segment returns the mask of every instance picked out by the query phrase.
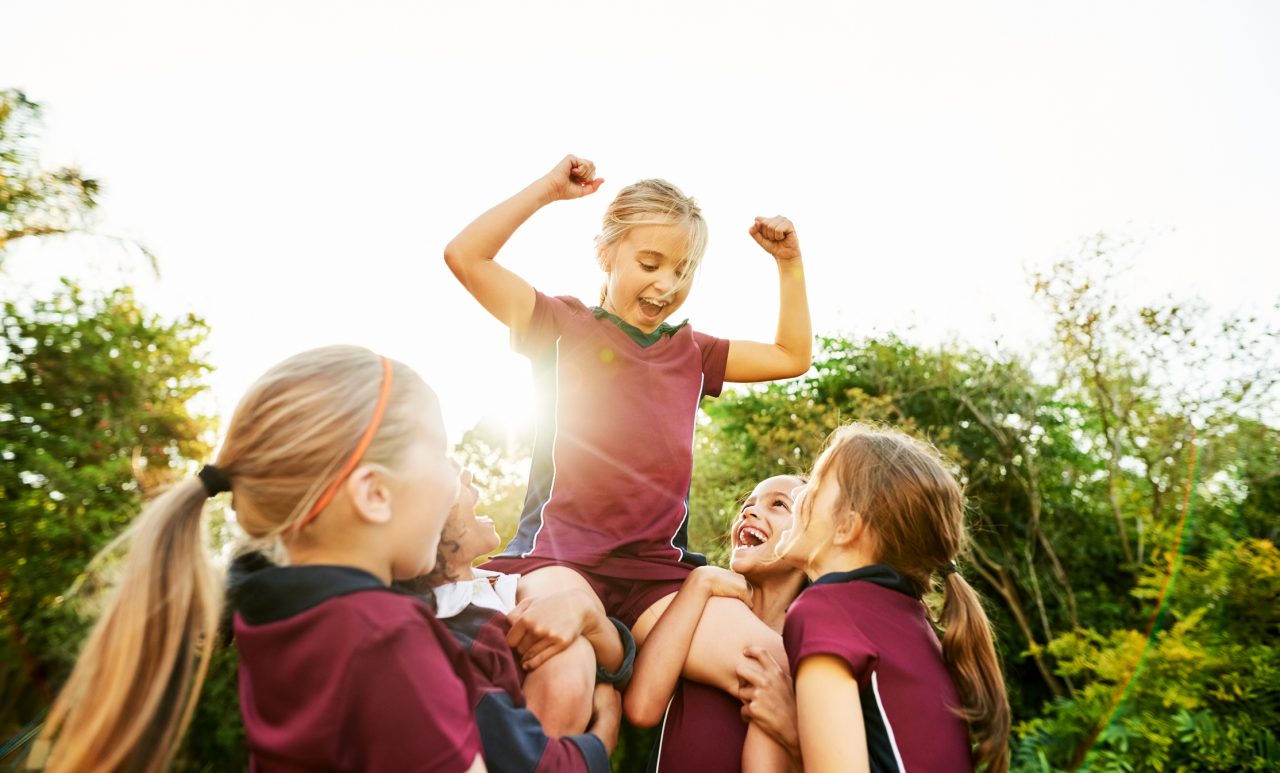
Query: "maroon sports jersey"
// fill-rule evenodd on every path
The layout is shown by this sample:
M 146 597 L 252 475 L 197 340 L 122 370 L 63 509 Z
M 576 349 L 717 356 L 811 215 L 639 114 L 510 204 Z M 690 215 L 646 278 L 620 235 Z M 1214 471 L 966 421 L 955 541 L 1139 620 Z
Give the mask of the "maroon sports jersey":
M 730 342 L 693 331 L 687 324 L 662 326 L 647 335 L 613 315 L 569 297 L 551 297 L 538 293 L 529 330 L 514 346 L 532 359 L 537 393 L 537 432 L 528 490 L 517 533 L 498 558 L 541 558 L 567 561 L 586 568 L 608 567 L 610 577 L 652 578 L 655 563 L 686 568 L 706 561 L 687 551 L 687 502 L 692 470 L 692 445 L 698 404 L 702 396 L 720 394 Z
M 721 690 L 701 683 L 680 679 L 664 716 L 660 735 L 651 757 L 648 770 L 652 773 L 740 773 L 743 747 L 748 725 L 741 717 L 742 704 L 735 698 Z
M 872 771 L 936 771 L 949 773 L 972 770 L 967 724 L 951 710 L 961 703 L 943 660 L 940 643 L 926 616 L 926 609 L 897 570 L 885 565 L 874 565 L 850 572 L 826 574 L 804 590 L 788 610 L 784 630 L 784 640 L 793 677 L 805 656 L 832 655 L 846 662 L 857 679 Z
M 472 710 L 474 689 L 465 656 L 423 600 L 391 590 L 374 576 L 349 566 L 310 566 L 262 568 L 231 588 L 235 642 L 240 653 L 239 676 L 241 707 L 253 771 L 465 771 L 482 751 Z

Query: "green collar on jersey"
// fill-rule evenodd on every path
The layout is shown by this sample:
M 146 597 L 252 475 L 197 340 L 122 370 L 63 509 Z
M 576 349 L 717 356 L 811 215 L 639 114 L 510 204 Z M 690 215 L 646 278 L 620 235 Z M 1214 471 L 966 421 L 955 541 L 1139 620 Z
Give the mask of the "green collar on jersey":
M 659 341 L 664 335 L 673 336 L 682 328 L 688 324 L 688 320 L 683 321 L 677 325 L 673 326 L 665 323 L 660 324 L 652 333 L 646 333 L 603 308 L 597 306 L 589 308 L 596 319 L 606 319 L 611 322 L 638 344 L 642 347 L 647 347 Z

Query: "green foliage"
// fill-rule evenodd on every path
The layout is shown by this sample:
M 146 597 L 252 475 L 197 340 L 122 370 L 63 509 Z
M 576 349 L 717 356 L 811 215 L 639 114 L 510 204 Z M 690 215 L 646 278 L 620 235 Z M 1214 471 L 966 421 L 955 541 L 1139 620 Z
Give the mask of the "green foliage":
M 0 267 L 7 243 L 21 238 L 62 233 L 83 227 L 88 213 L 96 204 L 99 186 L 96 180 L 86 178 L 73 168 L 46 170 L 40 165 L 32 140 L 39 118 L 40 107 L 18 90 L 2 90 L 0 94 Z
M 1280 617 L 1275 613 L 1280 596 L 1280 551 L 1269 541 L 1247 540 L 1217 550 L 1206 559 L 1185 560 L 1149 646 L 1142 632 L 1126 628 L 1104 635 L 1087 628 L 1065 634 L 1048 645 L 1062 671 L 1079 685 L 1071 699 L 1054 702 L 1043 715 L 1023 722 L 1017 731 L 1016 761 L 1025 769 L 1074 767 L 1081 762 L 1091 770 L 1273 770 L 1280 765 L 1280 646 Z M 1145 596 L 1165 583 L 1168 573 L 1155 563 L 1144 574 L 1138 595 Z
M 532 447 L 532 431 L 512 431 L 493 422 L 483 421 L 467 431 L 454 450 L 459 463 L 472 472 L 474 481 L 481 494 L 480 512 L 493 518 L 498 532 L 504 543 L 514 535 L 523 506 Z
M 197 707 L 183 744 L 174 764 L 174 769 L 183 773 L 217 773 L 247 769 L 248 755 L 244 727 L 240 717 L 237 675 L 237 653 L 233 646 L 223 646 L 216 649 Z
M 70 593 L 89 560 L 125 528 L 146 495 L 188 469 L 189 460 L 205 458 L 210 451 L 211 421 L 188 411 L 188 401 L 203 389 L 208 370 L 200 352 L 208 328 L 194 316 L 169 323 L 145 312 L 127 287 L 101 296 L 88 296 L 67 280 L 53 297 L 26 305 L 6 300 L 0 322 L 0 514 L 0 709 L 0 728 L 15 729 L 45 705 L 74 657 L 85 622 Z

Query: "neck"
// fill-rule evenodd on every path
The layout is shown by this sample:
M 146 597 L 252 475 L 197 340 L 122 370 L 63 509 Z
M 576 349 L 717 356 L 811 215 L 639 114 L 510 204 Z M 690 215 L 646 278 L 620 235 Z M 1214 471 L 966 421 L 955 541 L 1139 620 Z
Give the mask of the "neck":
M 291 562 L 295 565 L 334 565 L 351 567 L 363 570 L 375 576 L 385 584 L 389 585 L 391 581 L 391 567 L 384 561 L 380 561 L 362 552 L 349 549 L 336 549 L 317 545 L 305 546 L 289 546 L 288 550 Z
M 475 579 L 475 573 L 471 561 L 459 561 L 455 560 L 447 563 L 446 570 L 450 577 L 455 578 L 453 581 L 465 581 Z
M 825 551 L 810 561 L 805 571 L 810 580 L 815 580 L 824 575 L 837 572 L 849 572 L 878 563 L 874 557 L 857 548 L 842 548 L 834 545 L 831 550 Z
M 766 576 L 762 578 L 748 577 L 753 589 L 752 610 L 759 619 L 775 631 L 781 632 L 785 618 L 786 609 L 797 596 L 805 580 L 804 574 L 794 571 L 783 574 Z

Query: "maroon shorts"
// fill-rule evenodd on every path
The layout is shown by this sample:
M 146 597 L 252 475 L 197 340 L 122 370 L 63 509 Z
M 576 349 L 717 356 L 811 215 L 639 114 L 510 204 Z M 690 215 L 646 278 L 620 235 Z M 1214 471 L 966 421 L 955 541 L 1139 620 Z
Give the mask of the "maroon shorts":
M 587 582 L 603 604 L 608 615 L 619 620 L 629 628 L 633 628 L 637 620 L 648 608 L 661 599 L 679 590 L 688 574 L 695 567 L 685 564 L 651 564 L 651 570 L 643 578 L 612 576 L 609 566 L 589 567 L 558 559 L 534 557 L 497 557 L 481 565 L 482 569 L 510 574 L 530 574 L 536 570 L 551 566 L 563 566 L 576 572 Z M 634 560 L 629 567 L 618 572 L 624 574 L 637 574 Z

